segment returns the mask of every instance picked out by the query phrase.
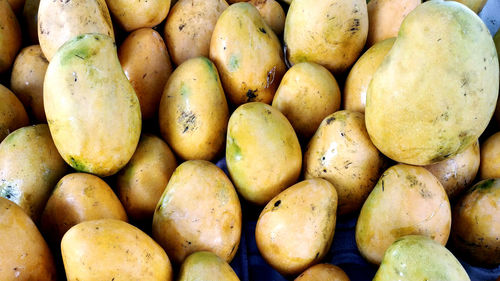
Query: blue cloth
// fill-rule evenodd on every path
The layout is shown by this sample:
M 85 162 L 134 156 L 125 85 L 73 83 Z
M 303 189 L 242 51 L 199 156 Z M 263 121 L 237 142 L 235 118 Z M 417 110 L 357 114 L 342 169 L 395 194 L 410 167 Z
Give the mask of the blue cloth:
M 260 208 L 250 205 L 240 198 L 242 204 L 243 216 L 242 235 L 239 249 L 231 265 L 242 281 L 278 281 L 293 280 L 294 276 L 287 278 L 281 275 L 267 264 L 260 255 L 256 245 L 255 236 L 255 230 L 256 222 L 262 208 Z M 342 268 L 347 274 L 351 281 L 360 281 L 371 280 L 375 274 L 377 267 L 366 262 L 361 256 L 356 245 L 354 231 L 357 218 L 357 214 L 351 216 L 338 218 L 337 222 L 332 246 L 329 252 L 325 257 L 322 262 L 334 264 Z M 480 14 L 479 14 L 485 23 L 493 36 L 500 27 L 500 0 L 489 0 Z M 471 266 L 467 263 L 459 259 L 472 281 L 495 281 L 500 275 L 500 266 L 492 269 Z M 224 158 L 217 163 L 228 175 L 225 161 Z

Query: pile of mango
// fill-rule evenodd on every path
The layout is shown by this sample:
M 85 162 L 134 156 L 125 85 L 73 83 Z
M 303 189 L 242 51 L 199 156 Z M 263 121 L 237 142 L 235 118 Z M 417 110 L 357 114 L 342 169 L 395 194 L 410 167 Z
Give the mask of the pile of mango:
M 286 0 L 280 3 L 273 0 L 138 0 L 0 0 L 0 113 L 0 280 L 240 280 L 229 264 L 238 252 L 247 205 L 260 212 L 254 233 L 259 252 L 268 264 L 291 280 L 350 280 L 342 269 L 323 261 L 333 242 L 337 217 L 356 215 L 355 241 L 362 257 L 379 268 L 373 280 L 471 280 L 455 255 L 481 268 L 500 265 L 500 146 L 499 71 L 500 31 L 494 37 L 477 14 L 487 0 L 442 1 L 400 0 Z M 215 162 L 227 164 L 226 173 Z

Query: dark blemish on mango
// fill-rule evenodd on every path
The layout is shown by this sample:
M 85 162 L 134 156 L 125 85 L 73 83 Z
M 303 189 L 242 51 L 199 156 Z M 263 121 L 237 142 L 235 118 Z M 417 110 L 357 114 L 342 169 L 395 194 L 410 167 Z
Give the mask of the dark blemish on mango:
M 86 166 L 80 161 L 75 158 L 76 157 L 70 156 L 69 161 L 70 161 L 69 165 L 75 169 L 75 170 L 82 171 L 86 171 Z
M 263 33 L 263 34 L 267 34 L 266 30 L 262 27 L 258 29 L 260 30 L 259 31 Z
M 360 21 L 359 19 L 355 19 L 354 18 L 353 23 L 350 29 L 348 30 L 353 33 L 354 33 L 360 29 Z
M 187 25 L 184 23 L 180 25 L 179 25 L 178 29 L 180 30 L 178 31 L 182 31 L 182 29 Z
M 276 70 L 276 66 L 275 66 L 269 71 L 268 71 L 266 79 L 266 88 L 269 88 L 271 84 L 273 84 L 275 77 Z
M 254 90 L 249 89 L 246 94 L 247 100 L 247 102 L 251 102 L 254 101 L 257 96 L 257 95 L 254 94 L 258 91 L 256 90 L 258 89 Z
M 185 133 L 191 130 L 192 131 L 193 131 L 196 125 L 196 115 L 191 111 L 185 112 L 187 111 L 183 111 L 179 117 L 178 116 L 177 122 L 183 126 L 181 127 L 184 127 L 183 133 Z
M 493 185 L 495 181 L 495 179 L 487 179 L 489 180 L 485 180 L 478 183 L 470 189 L 468 193 L 470 193 L 476 190 L 486 190 L 490 189 Z
M 3 197 L 10 200 L 10 199 L 14 199 L 17 197 L 16 194 L 17 193 L 13 185 L 7 184 L 4 185 L 5 181 L 6 180 L 2 180 L 2 185 L 3 185 L 0 191 L 0 197 Z
M 407 175 L 406 178 L 409 182 L 411 187 L 415 186 L 420 184 L 420 183 L 414 175 Z
M 281 200 L 279 200 L 275 202 L 274 207 L 278 207 L 281 203 Z
M 432 193 L 426 189 L 425 188 L 421 188 L 419 191 L 420 194 L 422 198 L 432 198 Z
M 385 189 L 385 184 L 383 179 L 381 182 L 382 190 L 383 193 Z
M 348 167 L 353 163 L 351 161 L 347 160 L 343 163 L 345 164 L 344 167 L 346 169 L 350 168 Z
M 323 173 L 327 173 L 327 169 L 323 169 Z
M 326 121 L 327 125 L 332 124 L 330 123 L 336 120 L 335 117 L 331 116 L 333 117 L 329 117 Z
M 318 259 L 319 255 L 319 252 L 317 252 L 315 256 L 315 259 Z

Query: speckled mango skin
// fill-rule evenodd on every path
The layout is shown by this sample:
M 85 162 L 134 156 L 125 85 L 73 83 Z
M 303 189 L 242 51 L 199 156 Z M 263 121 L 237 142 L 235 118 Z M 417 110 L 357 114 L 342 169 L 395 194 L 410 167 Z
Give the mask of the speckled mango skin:
M 417 235 L 409 235 L 395 241 L 387 250 L 381 265 L 372 281 L 390 281 L 394 280 L 407 281 L 433 280 L 446 281 L 469 281 L 470 279 L 465 270 L 459 262 L 448 249 L 428 237 Z
M 0 270 L 0 280 L 6 281 L 25 280 L 56 281 L 56 271 L 53 257 L 46 242 L 33 222 L 23 209 L 14 203 L 4 198 L 0 198 L 0 257 L 2 270 Z
M 172 7 L 167 18 L 164 29 L 164 37 L 173 62 L 178 65 L 191 58 L 202 56 L 209 57 L 210 44 L 213 30 L 219 17 L 228 6 L 226 0 L 180 0 Z
M 366 124 L 370 137 L 377 148 L 388 157 L 399 162 L 416 165 L 426 165 L 440 161 L 459 153 L 476 141 L 491 119 L 497 100 L 499 85 L 498 59 L 493 41 L 487 28 L 478 16 L 461 4 L 451 1 L 430 1 L 416 7 L 404 20 L 394 45 L 374 75 L 367 92 L 366 115 Z
M 242 212 L 238 196 L 232 183 L 222 170 L 210 162 L 202 160 L 189 160 L 178 166 L 172 175 L 162 196 L 157 205 L 153 218 L 152 234 L 155 239 L 165 250 L 175 264 L 181 264 L 188 255 L 198 251 L 211 251 L 227 262 L 231 261 L 237 252 L 241 235 Z
M 210 58 L 216 65 L 220 73 L 225 92 L 232 103 L 237 105 L 254 101 L 266 103 L 271 103 L 276 90 L 286 69 L 283 57 L 283 53 L 279 39 L 261 17 L 258 10 L 250 3 L 235 3 L 225 10 L 220 16 L 213 31 L 210 46 Z
M 169 281 L 173 280 L 172 268 L 168 257 L 164 250 L 149 236 L 134 226 L 120 220 L 107 219 L 82 222 L 71 228 L 64 236 L 61 242 L 61 250 L 67 281 L 75 281 L 82 280 L 93 281 L 112 280 L 117 281 L 124 280 L 138 280 Z
M 300 174 L 302 163 L 302 154 L 300 145 L 292 126 L 285 116 L 275 108 L 261 102 L 253 102 L 242 105 L 235 110 L 229 120 L 226 145 L 226 161 L 229 172 L 237 190 L 247 200 L 256 204 L 263 205 L 286 188 L 296 183 Z
M 110 186 L 100 178 L 91 174 L 81 173 L 72 173 L 65 176 L 58 182 L 46 204 L 41 217 L 41 228 L 44 234 L 53 245 L 58 245 L 66 232 L 73 226 L 81 222 L 86 221 L 100 219 L 115 219 L 128 221 L 124 208 Z
M 26 110 L 21 102 L 14 93 L 4 86 L 0 84 L 0 142 L 4 139 L 11 133 L 16 130 L 29 124 L 29 119 Z
M 227 281 L 238 281 L 240 280 L 229 264 L 218 256 L 211 252 L 205 251 L 200 251 L 192 254 L 186 258 L 181 267 L 177 281 L 196 281 L 200 280 Z
M 291 64 L 308 61 L 320 64 L 336 74 L 342 73 L 355 63 L 365 44 L 368 31 L 368 17 L 366 0 L 351 0 L 347 1 L 339 0 L 316 1 L 312 0 L 293 0 L 290 6 L 285 20 L 284 41 L 287 47 L 287 58 Z
M 453 213 L 453 219 L 451 241 L 460 254 L 468 261 L 481 267 L 496 266 L 500 263 L 500 179 L 488 179 L 480 182 L 473 186 L 460 200 L 455 206 Z
M 387 248 L 397 239 L 406 235 L 426 235 L 441 244 L 445 245 L 449 237 L 451 224 L 451 211 L 449 202 L 445 191 L 438 180 L 426 168 L 401 164 L 397 164 L 384 172 L 363 205 L 356 225 L 355 236 L 357 246 L 362 256 L 374 264 L 380 264 Z
M 56 52 L 64 43 L 81 34 L 92 33 L 99 33 L 107 35 L 114 39 L 114 33 L 110 15 L 105 0 L 80 0 L 62 1 L 40 0 L 38 12 L 38 22 L 37 29 L 39 42 L 42 50 L 46 58 L 51 61 Z
M 10 134 L 0 145 L 0 196 L 8 199 L 21 206 L 26 213 L 31 217 L 33 221 L 37 222 L 50 195 L 57 182 L 66 172 L 68 168 L 59 154 L 51 138 L 48 126 L 44 123 L 39 125 L 24 127 L 17 130 Z
M 314 133 L 324 118 L 328 115 L 336 111 L 340 108 L 341 98 L 341 93 L 335 77 L 324 67 L 315 63 L 306 62 L 296 64 L 287 71 L 284 76 L 273 99 L 272 106 L 278 109 L 285 115 L 292 125 L 298 136 L 302 136 L 308 140 Z
M 64 160 L 76 170 L 95 174 L 103 177 L 114 174 L 124 166 L 131 159 L 139 140 L 141 129 L 141 113 L 138 97 L 124 73 L 119 62 L 115 45 L 111 37 L 101 34 L 84 34 L 76 37 L 64 44 L 58 51 L 48 66 L 44 82 L 44 103 L 46 115 L 52 137 L 57 148 Z
M 229 110 L 217 69 L 211 61 L 204 57 L 197 57 L 188 60 L 176 68 L 165 85 L 159 107 L 159 126 L 163 138 L 180 158 L 187 160 L 199 159 L 208 161 L 214 159 L 223 148 L 229 115 Z
M 300 273 L 309 267 L 319 262 L 329 250 L 333 239 L 336 224 L 337 198 L 337 193 L 332 184 L 323 179 L 316 178 L 300 182 L 286 189 L 271 200 L 263 210 L 258 219 L 255 231 L 255 236 L 258 249 L 262 256 L 271 266 L 284 275 L 290 275 Z
M 339 215 L 350 213 L 359 210 L 377 182 L 385 167 L 386 160 L 371 142 L 364 123 L 364 115 L 358 112 L 343 110 L 329 115 L 324 119 L 308 145 L 304 157 L 304 177 L 308 179 L 318 177 L 326 179 L 336 188 L 339 199 L 338 211 Z

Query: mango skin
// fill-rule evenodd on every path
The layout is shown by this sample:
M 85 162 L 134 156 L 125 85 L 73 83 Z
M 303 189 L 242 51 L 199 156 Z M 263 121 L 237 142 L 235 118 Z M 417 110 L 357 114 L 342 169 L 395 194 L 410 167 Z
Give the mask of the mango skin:
M 487 1 L 488 0 L 453 0 L 460 3 L 461 3 L 465 5 L 469 8 L 476 13 L 478 13 L 482 10 L 485 5 Z M 448 0 L 446 1 L 450 1 L 452 0 Z
M 102 177 L 112 175 L 122 168 L 131 159 L 139 140 L 141 129 L 141 112 L 138 98 L 133 88 L 122 70 L 117 54 L 115 45 L 111 37 L 101 34 L 84 34 L 76 37 L 64 44 L 58 51 L 48 66 L 44 82 L 44 103 L 46 115 L 50 130 L 56 146 L 63 159 L 76 170 L 95 174 Z
M 248 3 L 236 3 L 227 8 L 220 16 L 215 26 L 211 39 L 209 57 L 216 65 L 219 71 L 224 89 L 230 102 L 236 105 L 240 105 L 247 102 L 256 102 L 271 103 L 276 90 L 286 69 L 283 57 L 283 52 L 279 39 L 265 22 L 255 7 Z
M 143 221 L 147 221 L 152 219 L 157 204 L 172 174 L 177 166 L 177 162 L 173 153 L 166 143 L 157 136 L 149 134 L 142 134 L 141 139 L 135 152 L 131 159 L 123 169 L 117 174 L 116 181 L 116 191 L 128 215 L 132 220 Z
M 107 0 L 106 3 L 114 17 L 114 20 L 122 26 L 126 32 L 130 32 L 137 29 L 147 27 L 151 28 L 158 25 L 166 18 L 171 6 L 171 0 L 151 0 L 145 1 L 123 0 Z
M 288 188 L 273 198 L 261 212 L 255 230 L 255 236 L 258 249 L 262 256 L 271 266 L 284 275 L 291 275 L 300 273 L 309 267 L 319 262 L 329 250 L 334 236 L 336 221 L 336 215 L 338 199 L 336 190 L 332 184 L 323 179 L 316 178 L 300 182 Z
M 402 22 L 407 15 L 415 8 L 422 3 L 422 0 L 407 0 L 403 1 L 393 0 L 370 0 L 367 5 L 368 10 L 369 26 L 367 41 L 367 46 L 370 47 L 379 42 L 386 39 L 397 36 Z
M 480 155 L 479 142 L 477 141 L 464 151 L 454 156 L 440 162 L 431 165 L 425 166 L 440 182 L 447 193 L 449 198 L 453 199 L 456 197 L 473 182 L 476 177 L 480 164 Z
M 483 267 L 490 267 L 500 265 L 500 209 L 499 205 L 500 201 L 500 179 L 487 179 L 479 182 L 469 189 L 456 205 L 453 211 L 453 219 L 451 239 L 452 243 L 457 251 L 465 259 L 473 264 Z
M 351 281 L 347 275 L 340 267 L 330 264 L 322 263 L 324 264 L 318 264 L 313 266 L 309 268 L 297 277 L 294 281 L 314 281 L 318 280 L 327 281 Z
M 105 0 L 80 0 L 62 1 L 40 0 L 38 12 L 37 32 L 40 46 L 46 58 L 51 61 L 57 50 L 66 42 L 79 35 L 89 33 L 98 33 L 107 35 L 114 39 L 114 33 L 110 15 Z
M 94 175 L 83 173 L 72 173 L 65 176 L 58 182 L 46 204 L 41 217 L 41 228 L 49 241 L 53 245 L 59 245 L 64 234 L 72 227 L 80 222 L 99 219 L 114 219 L 128 221 L 125 210 L 117 197 L 109 185 L 101 179 Z
M 165 23 L 164 32 L 164 37 L 170 53 L 173 62 L 178 65 L 191 58 L 199 56 L 209 57 L 210 44 L 213 31 L 216 23 L 219 17 L 228 6 L 226 0 L 179 0 L 172 8 Z
M 298 136 L 308 139 L 312 136 L 326 116 L 340 109 L 341 93 L 335 77 L 324 67 L 315 63 L 305 62 L 292 66 L 285 74 L 273 99 L 272 106 L 275 107 L 285 115 L 292 125 Z
M 205 251 L 199 251 L 201 252 L 196 252 L 188 256 L 183 263 L 180 269 L 179 275 L 177 281 L 196 281 L 200 280 L 227 281 L 238 281 L 240 280 L 229 264 L 218 256 L 211 252 Z
M 242 212 L 238 196 L 231 182 L 221 169 L 210 162 L 202 160 L 189 160 L 178 166 L 172 175 L 163 194 L 156 207 L 153 219 L 152 233 L 154 238 L 165 250 L 175 264 L 181 264 L 188 255 L 198 251 L 211 251 L 227 262 L 231 262 L 238 249 L 241 235 Z
M 6 72 L 11 66 L 18 52 L 22 42 L 21 29 L 18 21 L 12 9 L 7 0 L 0 0 L 0 14 L 2 15 L 0 18 L 0 73 Z
M 16 130 L 29 124 L 29 119 L 26 110 L 21 102 L 14 93 L 4 86 L 0 84 L 0 100 L 2 101 L 0 104 L 0 142 L 6 138 L 10 133 Z
M 25 280 L 56 281 L 56 269 L 52 255 L 47 244 L 34 223 L 21 207 L 10 201 L 4 198 L 0 198 L 0 234 L 0 260 L 2 261 L 0 273 L 0 280 L 6 281 Z
M 242 105 L 235 110 L 229 119 L 226 143 L 226 159 L 228 170 L 238 192 L 247 200 L 256 204 L 263 205 L 283 190 L 297 182 L 300 174 L 302 163 L 302 154 L 299 142 L 291 124 L 284 115 L 275 108 L 261 102 L 253 102 Z
M 95 220 L 83 222 L 71 228 L 64 236 L 61 242 L 61 250 L 67 281 L 74 281 L 83 280 L 92 281 L 113 280 L 117 281 L 124 280 L 143 280 L 146 276 L 149 281 L 173 281 L 172 268 L 168 257 L 165 252 L 153 239 L 136 227 L 120 220 L 108 219 Z
M 366 121 L 368 132 L 375 146 L 388 157 L 399 162 L 415 165 L 426 165 L 440 161 L 461 152 L 478 139 L 479 135 L 484 131 L 492 116 L 497 100 L 499 85 L 499 71 L 498 60 L 494 44 L 487 28 L 478 16 L 461 4 L 451 1 L 430 1 L 416 7 L 404 20 L 394 45 L 374 75 L 367 92 Z
M 217 69 L 211 61 L 204 57 L 196 57 L 186 61 L 176 68 L 165 85 L 159 107 L 159 124 L 162 137 L 171 147 L 174 152 L 181 158 L 187 160 L 199 159 L 208 161 L 214 159 L 223 148 L 229 115 L 229 110 Z
M 424 236 L 414 235 L 409 235 L 395 241 L 387 250 L 381 265 L 372 281 L 390 281 L 395 280 L 408 281 L 429 280 L 452 281 L 469 281 L 470 279 L 465 270 L 459 262 L 448 249 L 436 242 Z
M 481 180 L 495 178 L 500 178 L 500 132 L 497 132 L 486 139 L 481 145 L 480 158 L 479 177 Z
M 425 168 L 401 164 L 397 164 L 384 172 L 363 205 L 356 225 L 355 236 L 357 246 L 362 256 L 373 264 L 380 264 L 385 251 L 394 241 L 403 236 L 412 234 L 428 236 L 442 245 L 446 244 L 450 233 L 451 223 L 451 211 L 449 202 L 445 191 L 438 180 Z
M 66 172 L 68 168 L 59 154 L 51 138 L 48 126 L 44 124 L 37 125 L 20 128 L 9 135 L 0 145 L 0 196 L 8 199 L 21 206 L 26 213 L 30 216 L 33 221 L 37 222 L 50 195 L 57 182 Z
M 285 20 L 284 41 L 287 48 L 287 58 L 291 64 L 308 61 L 320 64 L 336 74 L 342 73 L 355 63 L 365 44 L 368 31 L 368 17 L 366 0 L 352 0 L 348 1 L 338 0 L 319 1 L 309 0 L 292 0 Z
M 395 38 L 389 38 L 378 43 L 369 48 L 356 62 L 350 71 L 346 79 L 343 92 L 343 97 L 344 109 L 358 112 L 365 113 L 367 91 L 374 74 L 393 45 L 395 41 Z
M 359 210 L 377 182 L 385 167 L 386 160 L 371 142 L 364 123 L 364 114 L 357 112 L 342 110 L 329 115 L 324 119 L 316 132 L 309 142 L 304 157 L 304 177 L 307 179 L 319 177 L 327 180 L 335 186 L 339 199 L 338 214 L 342 215 Z
M 14 62 L 11 74 L 11 86 L 12 90 L 20 100 L 29 113 L 40 123 L 45 123 L 46 119 L 43 102 L 43 86 L 45 74 L 49 63 L 43 54 L 39 45 L 32 45 L 21 50 Z
M 118 50 L 118 56 L 122 67 L 125 74 L 134 88 L 140 103 L 142 118 L 145 120 L 156 116 L 159 104 L 164 87 L 172 71 L 172 67 L 167 49 L 160 34 L 156 31 L 150 28 L 141 28 L 129 34 L 120 46 Z

